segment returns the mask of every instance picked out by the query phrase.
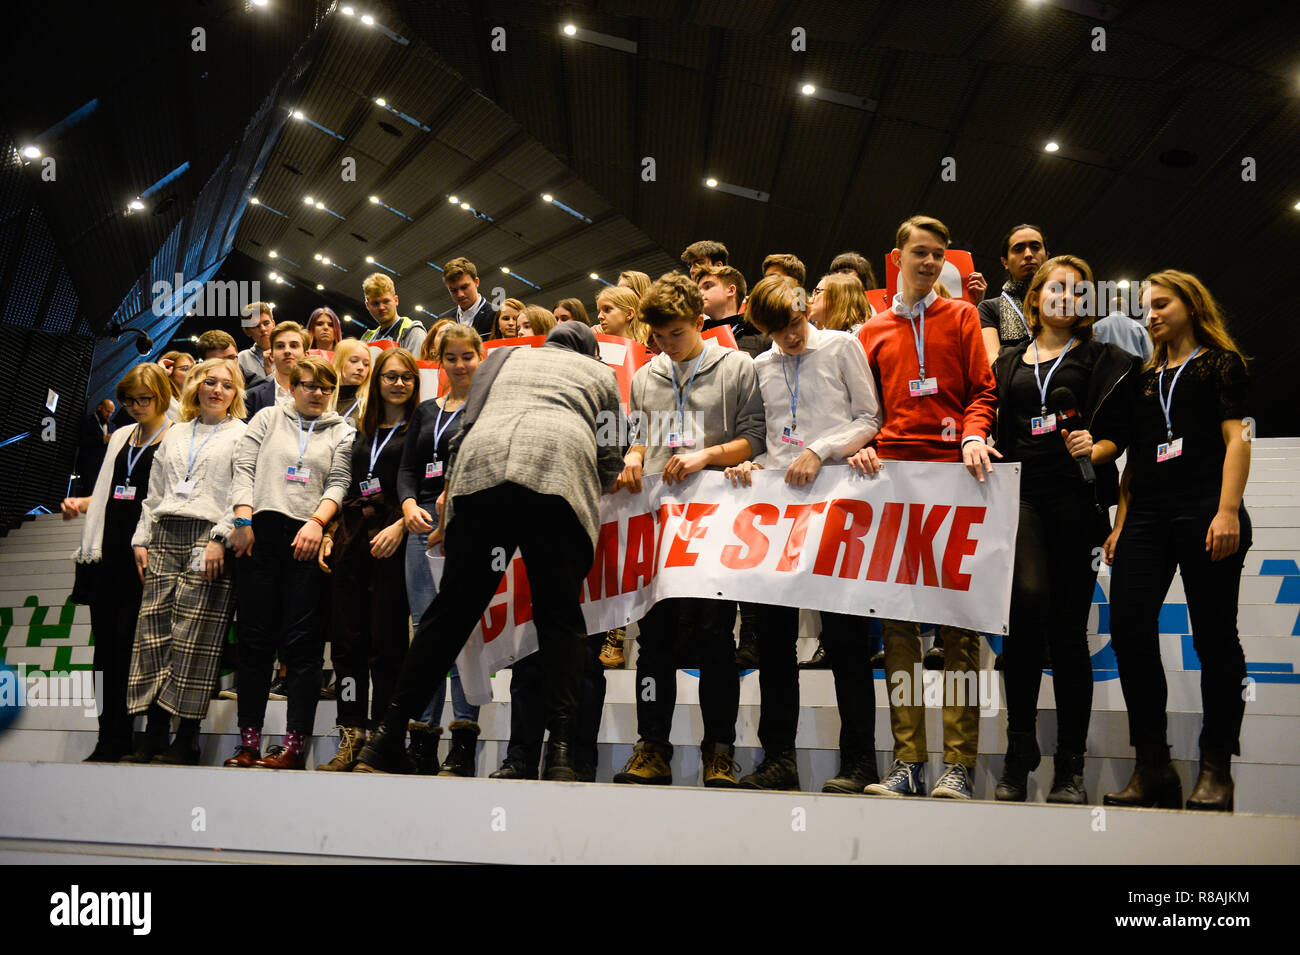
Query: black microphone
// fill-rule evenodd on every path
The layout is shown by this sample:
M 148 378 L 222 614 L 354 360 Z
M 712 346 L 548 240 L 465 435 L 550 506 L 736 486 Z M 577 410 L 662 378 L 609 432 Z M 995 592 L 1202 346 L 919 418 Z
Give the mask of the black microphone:
M 1057 387 L 1052 390 L 1049 397 L 1049 406 L 1055 411 L 1057 427 L 1060 431 L 1081 429 L 1086 426 L 1078 409 L 1077 401 L 1072 391 L 1065 387 Z M 1089 454 L 1074 457 L 1082 479 L 1088 485 L 1095 484 L 1096 476 Z

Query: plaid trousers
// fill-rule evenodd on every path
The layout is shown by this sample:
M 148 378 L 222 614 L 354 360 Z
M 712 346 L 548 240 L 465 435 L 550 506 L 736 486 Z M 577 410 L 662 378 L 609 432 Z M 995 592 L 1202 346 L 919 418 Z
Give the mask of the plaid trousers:
M 204 581 L 201 571 L 192 570 L 196 549 L 201 553 L 214 524 L 200 519 L 165 517 L 159 520 L 151 544 L 128 681 L 128 707 L 130 714 L 144 713 L 152 702 L 179 718 L 202 719 L 206 714 L 219 669 L 222 649 L 234 612 L 233 557 L 227 553 L 224 573 L 216 581 Z

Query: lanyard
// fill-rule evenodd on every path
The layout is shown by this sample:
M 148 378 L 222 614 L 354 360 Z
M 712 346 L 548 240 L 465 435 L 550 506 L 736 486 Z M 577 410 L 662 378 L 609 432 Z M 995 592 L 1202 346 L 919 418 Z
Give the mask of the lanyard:
M 1052 365 L 1047 374 L 1046 381 L 1040 378 L 1039 368 L 1038 349 L 1036 339 L 1033 343 L 1034 355 L 1034 372 L 1037 385 L 1040 395 L 1040 414 L 1046 415 L 1047 411 L 1046 399 L 1051 378 L 1065 356 L 1074 345 L 1076 341 L 1073 337 Z
M 378 443 L 378 428 L 372 442 L 372 448 L 370 454 L 370 460 L 367 480 L 373 479 L 373 472 L 377 461 L 382 452 L 393 436 L 400 429 L 404 419 L 389 430 L 389 434 L 382 443 Z
M 433 458 L 437 461 L 437 447 L 441 440 L 443 435 L 450 426 L 456 417 L 464 407 L 463 405 L 454 412 L 451 412 L 446 425 L 441 425 L 444 408 L 439 406 L 438 416 L 435 425 L 434 434 L 435 438 L 434 443 L 434 451 Z
M 788 378 L 786 374 L 786 363 L 782 355 L 782 370 L 784 379 L 791 398 L 791 412 L 792 420 L 791 431 L 796 430 L 797 418 L 797 407 L 799 388 L 799 371 L 802 354 L 796 356 L 796 368 L 794 388 L 791 390 Z
M 213 427 L 209 434 L 196 451 L 194 447 L 194 442 L 199 424 L 198 418 L 195 421 L 191 436 L 189 447 L 187 471 L 185 480 L 190 481 L 197 457 L 223 424 L 231 418 L 228 414 L 223 420 Z
M 131 444 L 127 444 L 126 465 L 126 484 L 130 486 L 130 477 L 135 466 L 143 455 L 145 451 L 169 425 L 170 421 L 165 420 L 163 424 L 142 445 L 138 446 L 136 454 L 133 456 L 131 452 Z
M 703 358 L 708 351 L 708 344 L 705 343 L 697 359 L 689 379 L 686 384 L 684 389 L 680 388 L 677 380 L 675 363 L 670 361 L 670 370 L 674 386 L 674 396 L 678 412 L 678 419 L 682 427 L 685 428 L 684 410 L 691 388 Z
M 350 417 L 356 409 L 360 403 L 360 399 L 358 398 L 343 416 L 345 419 Z
M 1167 432 L 1167 440 L 1172 441 L 1173 437 L 1171 413 L 1173 394 L 1180 376 L 1182 372 L 1202 350 L 1202 346 L 1198 346 L 1194 352 L 1185 360 L 1173 377 L 1167 400 L 1164 395 L 1163 386 L 1163 376 L 1166 365 L 1162 365 L 1159 373 L 1157 395 L 1166 422 Z
M 925 306 L 921 303 L 920 310 L 920 329 L 918 335 L 917 324 L 909 312 L 908 316 L 911 326 L 917 354 L 921 381 L 926 380 L 924 349 L 924 318 Z
M 1019 319 L 1027 334 L 1032 337 L 1032 333 L 1028 326 L 1021 307 L 1015 302 L 1014 298 L 1004 291 L 1000 294 L 1010 305 Z
M 307 430 L 305 435 L 303 434 L 301 414 L 296 412 L 299 430 L 299 441 L 300 453 L 298 461 L 298 467 L 301 467 L 309 441 L 315 426 L 319 422 L 319 418 L 313 420 L 311 426 Z

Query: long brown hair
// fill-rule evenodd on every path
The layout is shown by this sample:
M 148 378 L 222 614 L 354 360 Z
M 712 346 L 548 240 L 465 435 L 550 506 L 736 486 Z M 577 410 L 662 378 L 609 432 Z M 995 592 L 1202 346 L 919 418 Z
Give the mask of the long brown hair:
M 822 277 L 819 283 L 824 298 L 822 326 L 829 330 L 848 331 L 855 326 L 866 322 L 871 316 L 861 283 L 856 274 L 831 273 Z
M 1035 272 L 1025 293 L 1023 309 L 1025 321 L 1032 334 L 1036 337 L 1042 325 L 1041 308 L 1041 291 L 1051 273 L 1058 268 L 1068 268 L 1078 273 L 1082 282 L 1095 291 L 1093 272 L 1086 261 L 1078 257 L 1066 254 L 1053 257 L 1044 262 Z M 1094 337 L 1095 308 L 1082 315 L 1076 315 L 1074 323 L 1071 327 L 1071 334 L 1082 342 L 1090 341 Z
M 382 373 L 386 365 L 396 360 L 400 362 L 414 377 L 412 393 L 404 405 L 404 420 L 399 428 L 404 431 L 415 409 L 420 402 L 420 373 L 415 357 L 407 350 L 401 347 L 384 350 L 374 362 L 369 379 L 364 412 L 359 423 L 359 432 L 368 436 L 376 434 L 381 418 L 381 410 L 384 403 L 381 392 Z
M 1155 284 L 1168 289 L 1184 303 L 1193 326 L 1194 338 L 1199 345 L 1216 347 L 1234 353 L 1245 363 L 1248 359 L 1240 350 L 1227 330 L 1225 318 L 1221 308 L 1204 284 L 1194 274 L 1172 269 L 1165 269 L 1148 275 L 1144 282 L 1148 289 Z M 1145 368 L 1158 368 L 1167 361 L 1168 344 L 1156 342 L 1151 357 L 1146 364 Z

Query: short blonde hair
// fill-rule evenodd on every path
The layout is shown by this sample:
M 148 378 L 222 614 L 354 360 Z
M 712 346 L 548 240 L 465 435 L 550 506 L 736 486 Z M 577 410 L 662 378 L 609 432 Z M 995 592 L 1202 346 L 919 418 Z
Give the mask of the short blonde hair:
M 120 404 L 129 389 L 142 388 L 149 391 L 157 405 L 160 414 L 168 409 L 173 394 L 170 379 L 159 365 L 152 363 L 141 363 L 128 370 L 116 386 L 115 393 Z
M 395 285 L 392 280 L 387 274 L 380 272 L 370 274 L 364 279 L 362 285 L 364 299 L 369 300 L 385 293 L 396 295 Z
M 942 240 L 945 247 L 951 245 L 951 237 L 948 229 L 938 218 L 922 215 L 914 215 L 903 221 L 898 228 L 896 236 L 896 248 L 903 249 L 913 230 L 920 229 L 931 233 Z
M 297 322 L 289 321 L 285 321 L 277 324 L 272 331 L 270 337 L 270 343 L 273 348 L 277 339 L 284 334 L 291 334 L 295 333 L 299 336 L 303 346 L 304 352 L 309 346 L 310 338 L 305 330 Z
M 197 391 L 200 385 L 214 368 L 221 367 L 229 372 L 235 389 L 234 397 L 227 412 L 234 418 L 243 419 L 247 414 L 244 398 L 245 394 L 245 381 L 236 359 L 229 358 L 211 358 L 198 363 L 192 370 L 179 400 L 180 406 L 179 420 L 183 422 L 197 418 L 201 413 Z

